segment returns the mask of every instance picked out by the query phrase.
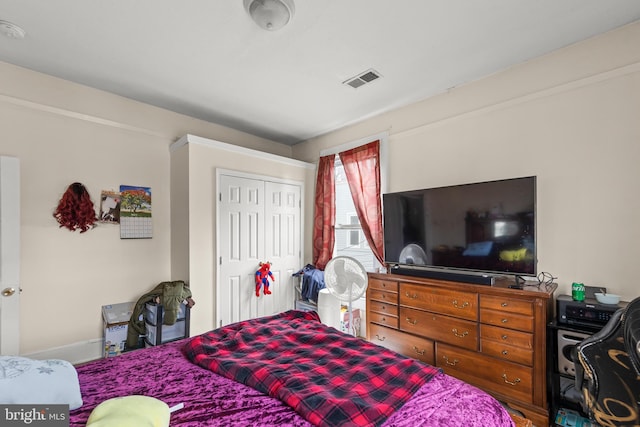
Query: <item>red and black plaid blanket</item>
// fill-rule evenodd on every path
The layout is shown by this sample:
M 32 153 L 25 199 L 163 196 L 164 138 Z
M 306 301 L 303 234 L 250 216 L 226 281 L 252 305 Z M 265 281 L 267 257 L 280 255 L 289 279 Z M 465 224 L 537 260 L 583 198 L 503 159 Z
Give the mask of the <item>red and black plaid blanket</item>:
M 409 400 L 414 393 L 437 373 L 438 369 L 363 340 L 340 332 L 321 323 L 317 313 L 292 310 L 281 314 L 231 324 L 193 338 L 184 347 L 184 352 L 191 361 L 218 374 L 254 388 L 286 403 L 312 424 L 320 426 L 379 426 L 396 410 Z

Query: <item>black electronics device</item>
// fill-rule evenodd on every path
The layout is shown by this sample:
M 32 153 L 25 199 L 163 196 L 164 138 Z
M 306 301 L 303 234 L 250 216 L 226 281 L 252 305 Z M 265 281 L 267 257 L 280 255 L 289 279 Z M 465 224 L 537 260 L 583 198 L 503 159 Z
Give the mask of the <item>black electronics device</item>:
M 560 324 L 574 325 L 597 329 L 601 329 L 608 321 L 615 311 L 626 306 L 627 302 L 622 301 L 617 304 L 601 304 L 596 299 L 586 298 L 582 301 L 576 301 L 569 295 L 560 295 L 556 298 L 557 312 L 557 322 Z
M 396 192 L 383 194 L 383 216 L 385 259 L 386 264 L 400 267 L 396 271 L 400 274 L 420 275 L 430 277 L 446 272 L 461 275 L 450 280 L 480 282 L 487 285 L 485 278 L 474 273 L 532 276 L 537 275 L 536 234 L 535 230 L 536 200 L 536 176 L 526 177 Z M 416 271 L 421 268 L 429 272 L 421 273 Z
M 393 273 L 398 274 L 442 280 L 485 285 L 493 285 L 496 279 L 492 276 L 484 274 L 475 274 L 442 270 L 433 270 L 403 267 L 396 265 L 391 267 L 390 271 Z

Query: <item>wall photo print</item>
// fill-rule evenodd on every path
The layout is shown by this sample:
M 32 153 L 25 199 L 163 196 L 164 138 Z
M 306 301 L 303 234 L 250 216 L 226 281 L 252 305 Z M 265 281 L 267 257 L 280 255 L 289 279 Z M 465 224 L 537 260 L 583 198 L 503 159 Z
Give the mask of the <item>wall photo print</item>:
M 152 217 L 151 188 L 125 185 L 120 185 L 120 235 L 121 239 L 131 239 L 152 238 Z
M 103 223 L 112 223 L 116 224 L 120 222 L 120 202 L 121 200 L 120 193 L 112 191 L 102 191 L 101 193 L 100 210 L 99 221 Z

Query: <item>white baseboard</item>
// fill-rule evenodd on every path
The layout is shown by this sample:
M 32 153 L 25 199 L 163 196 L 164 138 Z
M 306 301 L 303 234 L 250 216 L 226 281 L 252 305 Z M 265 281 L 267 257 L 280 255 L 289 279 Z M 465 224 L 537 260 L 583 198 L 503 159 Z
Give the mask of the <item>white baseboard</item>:
M 63 346 L 43 350 L 21 355 L 22 356 L 39 360 L 50 359 L 59 359 L 68 361 L 73 364 L 77 364 L 101 358 L 103 357 L 103 352 L 104 340 L 100 338 L 87 341 L 78 342 Z

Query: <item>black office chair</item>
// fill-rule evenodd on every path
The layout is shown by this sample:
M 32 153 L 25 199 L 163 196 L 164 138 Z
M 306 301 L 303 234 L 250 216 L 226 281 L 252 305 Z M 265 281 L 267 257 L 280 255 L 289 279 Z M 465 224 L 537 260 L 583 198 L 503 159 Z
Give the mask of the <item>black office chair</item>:
M 615 312 L 603 329 L 577 345 L 574 359 L 576 367 L 576 389 L 582 390 L 583 400 L 582 404 L 584 411 L 591 420 L 604 427 L 615 426 L 640 426 L 640 420 L 640 357 L 638 348 L 640 335 L 640 298 L 636 298 L 624 308 Z
M 637 374 L 640 375 L 640 298 L 636 298 L 626 307 L 626 315 L 623 320 L 623 330 L 625 343 L 631 360 Z

